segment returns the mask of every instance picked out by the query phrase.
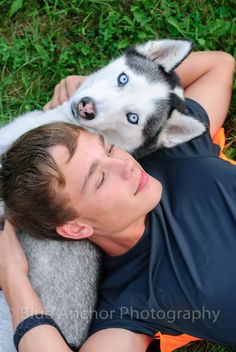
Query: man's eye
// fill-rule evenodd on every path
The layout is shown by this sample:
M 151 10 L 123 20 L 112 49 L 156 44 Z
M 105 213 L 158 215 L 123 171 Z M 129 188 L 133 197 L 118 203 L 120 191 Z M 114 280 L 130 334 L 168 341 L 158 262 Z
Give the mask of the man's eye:
M 102 176 L 100 181 L 97 187 L 98 190 L 102 185 L 104 182 L 105 178 L 105 174 L 106 173 L 102 172 Z
M 97 188 L 98 189 L 101 187 L 104 182 L 105 178 L 105 172 L 102 172 L 101 180 L 100 180 L 98 185 Z M 111 154 L 114 147 L 114 144 L 112 144 L 109 148 L 107 152 L 107 153 L 108 158 Z
M 107 153 L 108 156 L 110 156 L 114 147 L 114 144 L 112 144 L 108 150 Z

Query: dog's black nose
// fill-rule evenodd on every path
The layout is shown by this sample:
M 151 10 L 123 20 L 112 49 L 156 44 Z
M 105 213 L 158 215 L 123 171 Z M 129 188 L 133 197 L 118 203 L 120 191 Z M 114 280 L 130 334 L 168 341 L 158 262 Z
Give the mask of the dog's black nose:
M 90 120 L 94 119 L 95 117 L 95 105 L 91 97 L 84 97 L 78 102 L 77 107 L 77 112 L 79 116 L 85 119 Z

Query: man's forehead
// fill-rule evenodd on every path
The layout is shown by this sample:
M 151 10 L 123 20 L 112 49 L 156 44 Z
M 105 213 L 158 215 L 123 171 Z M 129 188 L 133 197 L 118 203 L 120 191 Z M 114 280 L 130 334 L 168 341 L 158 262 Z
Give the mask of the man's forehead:
M 56 163 L 58 165 L 62 165 L 67 163 L 70 157 L 70 155 L 68 149 L 67 150 L 66 146 L 59 144 L 59 145 L 52 146 L 49 150 L 52 157 Z
M 105 139 L 103 135 L 99 133 L 95 133 L 87 131 L 82 131 L 82 134 L 79 136 L 78 140 L 78 144 L 79 146 L 84 143 L 84 145 L 89 147 L 89 144 L 90 142 L 95 144 L 95 145 L 97 144 L 103 147 L 105 146 Z M 81 135 L 82 138 L 80 138 Z
M 104 146 L 105 144 L 105 140 L 103 135 L 95 133 L 92 133 L 88 131 L 81 130 L 77 138 L 77 145 L 75 153 L 82 144 L 88 148 L 89 148 L 90 143 L 100 144 L 100 145 Z M 68 149 L 65 145 L 59 144 L 58 145 L 50 147 L 50 153 L 53 158 L 58 165 L 60 165 L 67 164 L 71 157 Z

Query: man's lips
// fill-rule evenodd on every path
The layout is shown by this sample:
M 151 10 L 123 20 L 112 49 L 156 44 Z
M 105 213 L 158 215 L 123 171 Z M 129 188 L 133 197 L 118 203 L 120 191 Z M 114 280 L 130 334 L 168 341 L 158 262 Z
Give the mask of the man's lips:
M 144 188 L 148 181 L 148 174 L 142 170 L 141 169 L 141 174 L 137 189 L 136 190 L 134 194 L 135 196 L 138 193 Z

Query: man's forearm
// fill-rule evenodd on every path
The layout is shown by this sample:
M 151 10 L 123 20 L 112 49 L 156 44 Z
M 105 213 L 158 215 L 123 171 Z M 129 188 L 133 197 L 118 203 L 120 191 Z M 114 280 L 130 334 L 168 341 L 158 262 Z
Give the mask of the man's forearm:
M 235 59 L 229 54 L 221 51 L 205 52 L 196 52 L 191 54 L 178 68 L 176 72 L 180 77 L 181 82 L 185 90 L 185 97 L 187 97 L 195 100 L 201 104 L 208 114 L 210 122 L 210 131 L 212 138 L 223 124 L 227 114 L 231 98 L 232 90 L 233 76 L 235 68 Z
M 8 303 L 11 309 L 12 315 L 13 324 L 14 330 L 18 324 L 23 320 L 29 316 L 35 314 L 43 314 L 44 310 L 42 305 L 31 285 L 28 278 L 25 274 L 13 273 L 8 274 L 7 284 L 4 285 L 4 293 L 6 297 Z
M 6 281 L 4 285 L 4 292 L 12 314 L 13 323 L 14 329 L 23 320 L 32 315 L 45 313 L 43 306 L 32 287 L 27 275 L 16 273 L 9 273 Z M 19 347 L 19 352 L 35 352 L 39 351 L 50 352 L 67 352 L 71 351 L 66 344 L 58 331 L 54 327 L 47 325 L 42 325 L 31 330 L 24 335 L 20 342 Z
M 186 89 L 208 71 L 211 69 L 212 63 L 211 61 L 212 57 L 212 52 L 206 52 L 194 52 L 189 55 L 180 65 L 176 70 L 176 72 L 180 78 L 181 84 L 185 90 Z
M 21 274 L 20 275 L 10 274 L 4 284 L 4 292 L 7 300 L 12 312 L 13 318 L 13 324 L 15 328 L 24 319 L 31 315 L 44 313 L 43 307 L 40 301 L 31 285 L 27 275 Z M 90 352 L 95 351 L 104 352 L 108 350 L 116 352 L 145 352 L 152 338 L 142 334 L 137 334 L 125 329 L 113 328 L 115 329 L 106 329 L 98 332 L 91 336 L 85 343 L 80 350 L 84 352 Z M 58 331 L 53 326 L 42 325 L 32 329 L 24 335 L 20 342 L 19 347 L 19 352 L 71 352 Z
M 181 80 L 181 84 L 185 90 L 186 89 L 208 72 L 219 63 L 219 55 L 221 55 L 221 52 L 215 51 L 199 51 L 197 52 L 193 52 L 177 67 L 176 72 Z

